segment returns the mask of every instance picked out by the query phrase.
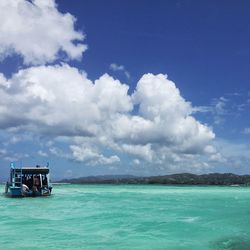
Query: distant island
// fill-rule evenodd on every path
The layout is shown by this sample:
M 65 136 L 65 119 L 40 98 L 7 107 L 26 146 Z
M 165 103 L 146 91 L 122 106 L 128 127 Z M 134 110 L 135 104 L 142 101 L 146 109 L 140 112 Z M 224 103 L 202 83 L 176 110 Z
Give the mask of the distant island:
M 246 185 L 250 185 L 250 175 L 238 175 L 231 173 L 214 173 L 198 175 L 189 173 L 181 173 L 179 174 L 174 174 L 161 176 L 141 177 L 134 176 L 130 175 L 113 175 L 93 176 L 83 177 L 71 179 L 64 179 L 58 182 L 60 183 L 83 184 L 151 184 L 174 185 Z

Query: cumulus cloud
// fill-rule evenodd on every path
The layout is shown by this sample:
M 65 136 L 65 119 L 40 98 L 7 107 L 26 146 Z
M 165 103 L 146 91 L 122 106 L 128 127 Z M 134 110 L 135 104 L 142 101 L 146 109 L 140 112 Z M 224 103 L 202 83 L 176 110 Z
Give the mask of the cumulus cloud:
M 192 116 L 192 105 L 183 98 L 175 84 L 164 75 L 145 74 L 139 81 L 133 95 L 128 94 L 128 86 L 106 74 L 94 81 L 88 79 L 86 73 L 82 72 L 77 69 L 66 64 L 48 66 L 38 66 L 20 70 L 9 79 L 2 78 L 0 93 L 0 128 L 16 131 L 27 131 L 52 138 L 64 137 L 68 138 L 69 148 L 71 155 L 53 147 L 49 148 L 50 153 L 58 157 L 64 157 L 91 165 L 103 165 L 120 163 L 120 159 L 115 153 L 108 157 L 100 149 L 104 147 L 110 150 L 124 154 L 128 154 L 133 158 L 161 165 L 166 164 L 172 156 L 172 166 L 178 162 L 184 164 L 190 155 L 214 155 L 218 153 L 209 146 L 215 135 L 207 125 L 202 124 Z M 134 106 L 138 106 L 138 112 L 134 111 Z
M 93 136 L 97 134 L 99 129 L 98 123 L 110 118 L 115 114 L 127 112 L 133 108 L 130 96 L 127 96 L 128 86 L 119 82 L 106 74 L 97 79 L 94 83 L 87 79 L 86 74 L 80 72 L 75 68 L 71 67 L 66 64 L 62 65 L 33 67 L 20 71 L 12 76 L 5 85 L 7 86 L 0 89 L 0 102 L 1 106 L 0 113 L 0 127 L 3 128 L 15 127 L 20 128 L 24 127 L 34 131 L 38 130 L 42 133 L 46 134 L 72 136 L 76 135 L 81 136 Z
M 151 74 L 145 74 L 139 81 L 137 85 L 136 90 L 133 96 L 135 103 L 140 105 L 139 112 L 145 117 L 151 120 L 156 117 L 169 118 L 173 118 L 176 116 L 185 116 L 191 114 L 192 111 L 190 103 L 185 101 L 181 96 L 179 90 L 172 81 L 168 80 L 167 76 L 162 74 L 155 75 Z M 176 108 L 176 110 L 172 109 Z
M 178 166 L 182 167 L 192 160 L 201 163 L 193 164 L 198 168 L 206 166 L 205 162 L 197 161 L 197 157 L 204 155 L 211 158 L 218 158 L 219 154 L 210 144 L 215 136 L 211 128 L 201 123 L 192 116 L 194 109 L 191 104 L 182 97 L 176 85 L 163 74 L 146 74 L 141 77 L 132 95 L 128 94 L 129 86 L 107 74 L 93 81 L 88 78 L 86 73 L 65 63 L 53 65 L 39 65 L 55 61 L 60 58 L 67 59 L 79 59 L 87 48 L 83 43 L 84 35 L 74 29 L 75 18 L 68 13 L 64 14 L 59 12 L 54 0 L 1 0 L 0 5 L 0 55 L 2 59 L 15 53 L 23 57 L 24 63 L 35 65 L 25 69 L 21 69 L 8 79 L 0 72 L 0 129 L 9 133 L 12 138 L 18 138 L 16 135 L 26 132 L 38 136 L 47 137 L 49 141 L 60 140 L 67 144 L 68 150 L 62 149 L 55 144 L 47 145 L 46 152 L 40 149 L 36 152 L 39 156 L 46 157 L 50 154 L 56 157 L 77 161 L 89 165 L 115 165 L 120 163 L 120 154 L 126 154 L 130 156 L 132 164 L 137 165 L 142 162 L 162 167 L 166 164 L 169 168 Z M 112 63 L 109 68 L 114 72 L 118 71 L 122 72 L 130 79 L 130 74 L 123 65 Z M 224 107 L 217 105 L 220 112 Z M 13 139 L 13 143 L 20 142 Z
M 70 148 L 72 152 L 73 158 L 75 160 L 81 162 L 85 162 L 90 165 L 109 165 L 120 162 L 120 158 L 116 155 L 113 155 L 109 157 L 106 157 L 102 154 L 98 152 L 98 150 L 92 147 L 89 146 L 91 145 L 83 145 L 79 146 L 75 145 L 71 145 Z
M 7 82 L 7 81 L 5 77 L 1 72 L 0 75 L 0 88 L 4 87 L 8 87 L 6 86 Z
M 151 144 L 154 148 L 158 145 L 166 145 L 173 150 L 185 153 L 201 153 L 203 149 L 215 136 L 211 129 L 207 126 L 202 124 L 193 117 L 192 116 L 192 107 L 190 103 L 186 101 L 180 94 L 179 90 L 172 81 L 168 80 L 166 76 L 161 74 L 157 75 L 149 74 L 145 74 L 139 81 L 135 91 L 132 96 L 133 104 L 139 106 L 138 115 L 131 115 L 123 114 L 118 116 L 116 120 L 112 122 L 112 129 L 114 137 L 118 140 L 128 144 L 143 144 L 141 145 Z
M 81 32 L 74 30 L 75 17 L 68 13 L 64 14 L 58 11 L 54 0 L 34 0 L 30 1 L 26 0 L 0 0 L 0 58 L 2 59 L 15 53 L 19 54 L 23 59 L 25 64 L 31 64 L 36 65 L 54 61 L 60 57 L 59 54 L 64 52 L 65 58 L 74 59 L 80 59 L 87 46 L 82 43 L 85 36 Z M 0 85 L 1 83 L 1 75 L 0 77 Z
M 134 103 L 139 105 L 139 115 L 145 120 L 152 124 L 147 126 L 148 130 L 144 135 L 144 139 L 175 147 L 177 147 L 181 151 L 194 152 L 198 151 L 211 140 L 215 137 L 215 136 L 211 129 L 197 121 L 194 117 L 191 116 L 192 112 L 192 107 L 190 103 L 186 101 L 180 94 L 179 90 L 172 81 L 168 80 L 166 76 L 161 74 L 157 75 L 149 74 L 145 74 L 140 80 L 137 85 L 136 90 L 133 96 Z
M 154 152 L 153 151 L 150 144 L 142 145 L 132 145 L 124 144 L 121 146 L 123 151 L 130 154 L 135 156 L 138 157 L 142 158 L 142 159 L 150 162 L 152 161 Z

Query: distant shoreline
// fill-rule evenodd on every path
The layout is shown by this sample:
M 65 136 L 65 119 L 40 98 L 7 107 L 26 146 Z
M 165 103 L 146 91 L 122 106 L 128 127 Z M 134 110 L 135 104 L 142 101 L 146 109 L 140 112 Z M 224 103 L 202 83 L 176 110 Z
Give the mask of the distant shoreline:
M 182 173 L 178 174 L 175 174 L 159 176 L 140 177 L 136 176 L 128 175 L 110 175 L 90 176 L 77 178 L 57 180 L 57 181 L 51 183 L 54 185 L 59 185 L 82 184 L 117 184 L 115 185 L 124 184 L 132 185 L 130 184 L 139 185 L 210 185 L 233 186 L 250 186 L 250 175 L 238 175 L 231 173 L 217 173 L 203 174 L 199 175 L 188 173 Z M 5 185 L 5 181 L 1 181 L 0 184 Z
M 230 185 L 237 186 L 250 186 L 250 175 L 238 175 L 230 173 L 214 173 L 198 175 L 194 174 L 186 173 L 181 173 L 179 174 L 175 174 L 160 176 L 141 177 L 129 175 L 114 175 L 92 176 L 84 177 L 69 179 L 64 179 L 55 183 L 60 184 L 136 184 L 153 185 L 157 184 L 166 185 L 215 185 L 232 186 Z

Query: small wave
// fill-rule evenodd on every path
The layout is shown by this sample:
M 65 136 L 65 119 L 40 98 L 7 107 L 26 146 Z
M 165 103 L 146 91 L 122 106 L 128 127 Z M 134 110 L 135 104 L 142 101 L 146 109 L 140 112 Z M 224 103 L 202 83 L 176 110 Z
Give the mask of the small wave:
M 188 217 L 182 218 L 178 221 L 180 221 L 188 223 L 192 223 L 198 221 L 196 220 L 200 220 L 199 219 L 198 215 L 197 217 Z

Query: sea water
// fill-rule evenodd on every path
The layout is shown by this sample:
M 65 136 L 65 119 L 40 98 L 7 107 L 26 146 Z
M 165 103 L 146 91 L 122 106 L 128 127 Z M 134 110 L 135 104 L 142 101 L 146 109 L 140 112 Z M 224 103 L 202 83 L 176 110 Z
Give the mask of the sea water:
M 198 186 L 171 186 L 149 185 L 54 185 L 52 197 L 28 198 L 7 198 L 0 195 L 0 249 L 105 249 L 109 250 L 116 249 L 164 249 L 175 250 L 190 249 L 194 250 L 217 249 L 243 250 L 250 249 L 250 188 L 244 187 Z M 0 186 L 2 191 L 5 186 Z

